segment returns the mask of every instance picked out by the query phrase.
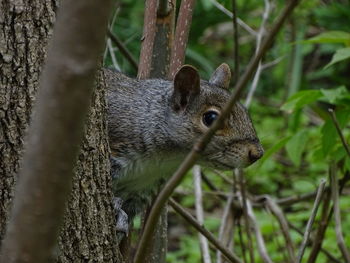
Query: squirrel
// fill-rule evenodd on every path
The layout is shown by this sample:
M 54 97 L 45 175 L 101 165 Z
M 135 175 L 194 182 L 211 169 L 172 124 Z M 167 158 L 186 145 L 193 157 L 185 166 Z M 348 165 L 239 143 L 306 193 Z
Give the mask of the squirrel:
M 210 126 L 220 114 L 224 106 L 230 100 L 229 84 L 231 77 L 231 72 L 228 64 L 221 64 L 214 72 L 209 81 L 200 80 L 199 73 L 194 67 L 187 65 L 182 66 L 176 74 L 173 81 L 158 79 L 139 80 L 128 77 L 121 73 L 106 69 L 104 71 L 107 87 L 107 115 L 109 140 L 111 151 L 111 165 L 113 180 L 113 191 L 118 197 L 115 207 L 120 211 L 116 229 L 127 232 L 126 221 L 130 221 L 151 199 L 165 180 L 169 178 L 179 165 L 199 137 L 208 130 Z M 203 151 L 198 163 L 204 166 L 222 170 L 231 170 L 235 168 L 248 166 L 263 156 L 263 149 L 260 143 L 248 113 L 242 104 L 236 103 L 232 109 L 230 115 Z

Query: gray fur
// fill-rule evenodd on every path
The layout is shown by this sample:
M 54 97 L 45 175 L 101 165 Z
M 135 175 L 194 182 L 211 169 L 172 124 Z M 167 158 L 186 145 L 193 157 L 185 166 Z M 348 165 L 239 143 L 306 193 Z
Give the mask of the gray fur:
M 156 79 L 146 80 L 138 80 L 130 78 L 120 73 L 105 69 L 104 73 L 108 86 L 107 98 L 108 106 L 108 118 L 110 146 L 112 151 L 112 172 L 114 179 L 114 193 L 124 201 L 122 208 L 131 218 L 142 209 L 143 205 L 149 201 L 153 194 L 157 192 L 161 182 L 169 178 L 200 136 L 208 129 L 202 122 L 202 115 L 209 109 L 220 111 L 229 99 L 230 94 L 227 89 L 206 81 L 200 80 L 200 92 L 189 99 L 186 107 L 180 110 L 174 106 L 174 85 L 172 81 Z M 225 170 L 229 170 L 238 167 L 244 167 L 261 157 L 263 152 L 250 118 L 246 110 L 241 104 L 237 103 L 232 110 L 231 114 L 222 129 L 217 132 L 202 154 L 199 163 L 203 165 Z M 257 156 L 255 160 L 251 158 L 253 152 Z M 221 77 L 217 71 L 215 78 Z M 223 83 L 228 81 L 223 79 Z

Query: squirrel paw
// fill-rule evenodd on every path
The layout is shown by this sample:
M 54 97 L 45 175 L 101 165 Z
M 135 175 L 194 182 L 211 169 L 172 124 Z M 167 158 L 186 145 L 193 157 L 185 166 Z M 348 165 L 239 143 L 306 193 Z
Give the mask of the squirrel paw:
M 118 233 L 121 233 L 125 235 L 126 236 L 128 236 L 129 229 L 128 216 L 122 209 L 123 200 L 122 199 L 118 197 L 114 197 L 113 200 L 114 207 L 116 220 L 116 229 Z

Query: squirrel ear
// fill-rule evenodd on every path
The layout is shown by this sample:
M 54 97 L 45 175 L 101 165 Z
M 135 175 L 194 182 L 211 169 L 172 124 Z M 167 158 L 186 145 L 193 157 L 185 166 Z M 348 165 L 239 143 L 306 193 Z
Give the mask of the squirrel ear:
M 229 67 L 226 63 L 223 63 L 215 70 L 211 77 L 209 81 L 210 83 L 221 87 L 227 89 L 228 89 L 231 77 L 231 71 Z
M 200 78 L 197 69 L 192 66 L 188 65 L 183 65 L 178 71 L 175 75 L 174 80 L 174 91 L 173 96 L 174 110 L 176 111 L 185 109 L 189 102 L 191 98 L 192 98 L 200 93 Z

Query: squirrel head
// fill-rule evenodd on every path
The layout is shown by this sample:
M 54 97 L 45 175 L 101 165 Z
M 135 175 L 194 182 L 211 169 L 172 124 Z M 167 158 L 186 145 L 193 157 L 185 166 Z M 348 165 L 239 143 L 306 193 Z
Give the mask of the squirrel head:
M 170 100 L 170 114 L 168 114 L 170 120 L 170 130 L 174 143 L 185 149 L 189 150 L 200 136 L 206 132 L 219 115 L 230 98 L 229 85 L 231 77 L 231 72 L 228 64 L 221 64 L 214 72 L 209 81 L 200 80 L 198 72 L 195 68 L 189 65 L 185 65 L 179 69 L 174 78 L 173 85 L 173 91 Z M 216 132 L 211 141 L 201 154 L 200 162 L 202 165 L 224 170 L 248 166 L 263 156 L 263 149 L 257 136 L 251 120 L 247 111 L 242 104 L 236 103 L 232 109 L 230 114 L 220 129 Z

